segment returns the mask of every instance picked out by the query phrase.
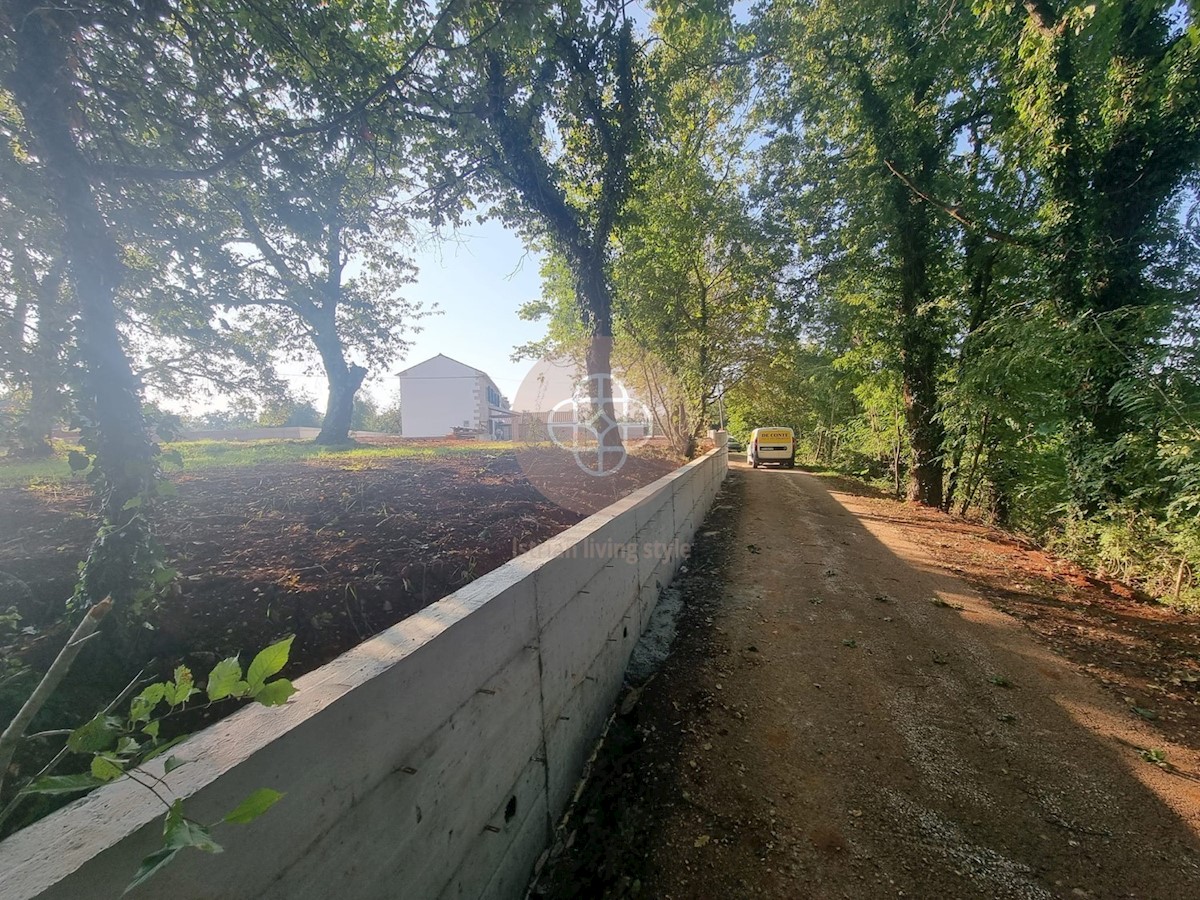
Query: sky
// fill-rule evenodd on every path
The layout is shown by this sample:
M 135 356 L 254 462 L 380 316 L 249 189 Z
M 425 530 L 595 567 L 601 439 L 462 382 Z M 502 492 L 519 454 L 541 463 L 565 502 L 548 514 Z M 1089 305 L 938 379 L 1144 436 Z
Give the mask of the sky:
M 394 373 L 440 353 L 486 372 L 511 401 L 533 362 L 512 363 L 510 357 L 515 346 L 544 337 L 545 324 L 520 320 L 516 312 L 523 303 L 540 297 L 539 256 L 527 252 L 519 237 L 495 220 L 460 231 L 455 239 L 418 251 L 412 259 L 418 267 L 417 281 L 405 288 L 404 295 L 428 308 L 436 303 L 440 313 L 420 319 L 421 332 L 410 337 L 412 345 L 405 357 L 384 371 L 371 372 L 363 390 L 381 405 L 391 405 L 397 399 L 398 383 Z M 323 409 L 327 387 L 323 374 L 304 375 L 302 367 L 292 364 L 281 369 L 291 386 L 310 395 L 318 409 Z

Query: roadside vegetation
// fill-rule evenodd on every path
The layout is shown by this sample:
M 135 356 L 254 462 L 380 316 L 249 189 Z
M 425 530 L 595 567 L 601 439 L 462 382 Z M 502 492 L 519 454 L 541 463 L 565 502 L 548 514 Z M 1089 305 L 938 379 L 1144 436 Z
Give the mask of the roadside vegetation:
M 164 472 L 199 472 L 215 469 L 310 461 L 347 468 L 367 462 L 403 459 L 432 459 L 511 450 L 512 442 L 489 442 L 364 444 L 331 448 L 308 441 L 265 440 L 243 441 L 198 440 L 163 443 Z M 58 441 L 52 454 L 34 459 L 0 458 L 0 487 L 20 486 L 41 482 L 56 482 L 80 476 L 71 468 L 70 453 L 80 448 Z
M 352 429 L 395 431 L 395 408 L 367 410 L 360 386 L 403 355 L 425 311 L 407 297 L 416 241 L 491 216 L 542 254 L 543 294 L 519 312 L 546 325 L 546 339 L 515 349 L 517 356 L 571 356 L 587 374 L 592 413 L 616 421 L 611 372 L 646 401 L 677 454 L 693 455 L 709 427 L 793 426 L 811 462 L 881 480 L 914 503 L 1010 527 L 1182 608 L 1200 603 L 1200 29 L 1195 2 L 844 0 L 676 3 L 539 3 L 467 0 L 412 4 L 375 0 L 65 4 L 0 0 L 0 443 L 0 484 L 70 488 L 87 540 L 57 543 L 73 555 L 54 615 L 73 627 L 99 604 L 112 604 L 93 647 L 120 671 L 139 661 L 147 621 L 172 609 L 181 571 L 159 529 L 180 492 L 171 473 L 239 478 L 268 461 L 287 487 L 299 468 L 471 460 L 439 447 L 346 448 Z M 168 444 L 172 421 L 159 408 L 207 397 L 228 403 L 206 425 L 309 423 L 321 429 L 314 445 Z M 328 383 L 323 412 L 288 392 L 284 364 L 319 368 Z M 73 426 L 78 447 L 54 446 L 55 424 Z M 619 450 L 620 429 L 609 428 L 601 450 Z M 236 552 L 229 533 L 204 539 Z M 239 500 L 272 487 L 260 477 Z

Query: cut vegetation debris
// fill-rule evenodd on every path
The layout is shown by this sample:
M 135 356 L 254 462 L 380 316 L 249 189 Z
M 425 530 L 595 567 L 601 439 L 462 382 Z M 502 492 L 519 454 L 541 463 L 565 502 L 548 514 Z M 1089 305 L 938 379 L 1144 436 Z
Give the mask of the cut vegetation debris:
M 529 460 L 491 447 L 369 447 L 341 453 L 279 443 L 253 446 L 207 444 L 189 451 L 214 464 L 187 468 L 173 478 L 178 496 L 161 506 L 154 519 L 167 561 L 180 573 L 148 616 L 141 654 L 126 667 L 84 653 L 53 704 L 37 720 L 36 731 L 75 727 L 105 705 L 144 665 L 148 676 L 167 675 L 180 663 L 207 672 L 219 659 L 253 652 L 285 634 L 296 635 L 286 675 L 292 678 L 323 663 L 674 468 L 669 459 L 631 457 L 616 476 L 598 479 L 583 472 L 566 451 L 537 451 L 540 476 L 552 477 L 557 504 L 547 499 L 525 476 Z M 0 614 L 0 653 L 7 663 L 28 666 L 28 673 L 0 682 L 0 721 L 7 722 L 30 688 L 33 673 L 43 671 L 62 645 L 70 626 L 63 610 L 96 527 L 88 485 L 80 481 L 66 481 L 0 489 Z M 27 742 L 16 762 L 26 766 L 39 762 L 40 742 Z M 208 721 L 201 711 L 179 717 L 180 730 L 192 731 Z

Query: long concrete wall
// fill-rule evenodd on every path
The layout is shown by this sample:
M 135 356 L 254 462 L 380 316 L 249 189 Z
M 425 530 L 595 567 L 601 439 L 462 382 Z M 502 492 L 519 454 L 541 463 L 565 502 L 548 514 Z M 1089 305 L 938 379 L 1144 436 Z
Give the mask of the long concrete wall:
M 661 591 L 681 563 L 679 548 L 690 541 L 726 474 L 727 453 L 720 448 L 653 483 L 296 681 L 298 695 L 283 709 L 248 707 L 191 738 L 173 751 L 189 763 L 163 776 L 166 795 L 184 798 L 191 818 L 215 822 L 257 787 L 272 787 L 287 794 L 277 806 L 250 825 L 221 825 L 214 833 L 227 849 L 218 857 L 188 850 L 131 897 L 214 898 L 388 898 L 517 898 L 563 812 L 619 691 L 628 659 Z M 142 858 L 160 845 L 163 807 L 142 788 L 123 780 L 107 786 L 0 843 L 0 896 L 8 900 L 119 897 Z

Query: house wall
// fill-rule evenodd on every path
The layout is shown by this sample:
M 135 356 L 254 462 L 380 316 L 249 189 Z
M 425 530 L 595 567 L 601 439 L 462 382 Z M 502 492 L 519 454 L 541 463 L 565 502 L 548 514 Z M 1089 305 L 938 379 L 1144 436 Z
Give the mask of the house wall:
M 448 435 L 454 427 L 462 427 L 465 421 L 469 427 L 478 427 L 480 402 L 478 397 L 481 377 L 476 370 L 444 357 L 436 357 L 406 371 L 400 378 L 401 430 L 404 437 L 440 437 Z
M 520 898 L 536 860 L 549 841 L 618 695 L 629 656 L 661 592 L 682 560 L 673 549 L 690 541 L 726 475 L 727 457 L 722 447 L 653 483 L 297 680 L 298 695 L 280 710 L 250 706 L 198 734 L 172 751 L 187 764 L 164 775 L 160 761 L 149 764 L 167 797 L 186 797 L 189 816 L 215 822 L 254 789 L 268 786 L 287 793 L 279 805 L 248 826 L 220 825 L 215 833 L 226 849 L 219 857 L 188 850 L 130 897 L 168 896 L 175 899 L 304 898 Z M 129 781 L 117 781 L 0 842 L 0 896 L 12 900 L 118 897 L 141 859 L 160 845 L 163 808 L 148 792 Z M 636 552 L 615 559 L 613 549 L 633 544 Z

